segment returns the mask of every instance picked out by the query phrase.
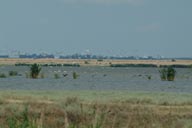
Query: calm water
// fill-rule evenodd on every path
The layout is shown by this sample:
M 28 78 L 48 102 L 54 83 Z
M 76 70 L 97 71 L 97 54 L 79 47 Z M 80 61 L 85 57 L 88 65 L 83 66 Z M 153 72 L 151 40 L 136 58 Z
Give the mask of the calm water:
M 43 67 L 42 72 L 46 78 L 42 79 L 32 79 L 26 78 L 26 72 L 29 72 L 29 67 L 2 66 L 0 68 L 0 73 L 8 74 L 9 71 L 14 70 L 19 71 L 17 72 L 21 75 L 14 77 L 0 78 L 0 89 L 2 90 L 6 89 L 11 90 L 9 89 L 18 90 L 118 90 L 139 91 L 143 91 L 166 92 L 192 92 L 192 69 L 176 69 L 177 73 L 176 79 L 174 82 L 162 81 L 160 80 L 159 73 L 157 68 L 122 68 L 100 67 Z M 73 71 L 77 72 L 80 76 L 75 81 L 72 77 L 72 73 Z M 55 79 L 54 76 L 56 73 L 60 75 L 60 79 Z M 152 76 L 150 81 L 147 76 Z M 69 74 L 65 77 L 63 77 L 63 74 Z

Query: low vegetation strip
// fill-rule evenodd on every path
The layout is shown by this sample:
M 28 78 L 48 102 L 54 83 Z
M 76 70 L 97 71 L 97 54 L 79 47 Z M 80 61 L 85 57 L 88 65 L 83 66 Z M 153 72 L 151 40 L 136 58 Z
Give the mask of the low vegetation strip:
M 176 68 L 192 68 L 192 65 L 170 65 L 171 67 Z M 161 65 L 158 67 L 162 68 L 166 68 L 170 66 L 168 65 Z
M 157 65 L 151 64 L 111 64 L 110 67 L 157 67 Z
M 192 65 L 159 65 L 159 66 L 155 64 L 111 64 L 110 67 L 153 67 L 166 68 L 172 66 L 170 67 L 177 68 L 192 68 Z

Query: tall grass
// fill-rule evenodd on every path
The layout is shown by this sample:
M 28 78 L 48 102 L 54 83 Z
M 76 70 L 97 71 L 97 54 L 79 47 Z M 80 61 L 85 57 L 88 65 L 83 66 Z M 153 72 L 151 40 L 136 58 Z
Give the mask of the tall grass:
M 8 117 L 7 122 L 8 127 L 11 128 L 39 128 L 37 124 L 35 122 L 31 121 L 30 121 L 29 117 L 28 108 L 26 107 L 23 112 L 21 112 L 18 116 L 14 115 L 10 115 L 12 116 Z

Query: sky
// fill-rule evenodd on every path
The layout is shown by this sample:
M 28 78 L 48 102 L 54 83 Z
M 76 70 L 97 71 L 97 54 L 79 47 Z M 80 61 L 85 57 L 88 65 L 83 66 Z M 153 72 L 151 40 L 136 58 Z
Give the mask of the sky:
M 122 55 L 129 56 L 133 55 L 144 56 L 155 56 L 159 55 L 167 57 L 192 57 L 192 6 L 192 0 L 0 0 L 0 53 L 2 53 L 18 51 L 30 53 L 40 53 L 44 52 L 51 53 L 69 54 L 78 53 L 82 54 L 88 52 L 92 54 L 103 55 Z

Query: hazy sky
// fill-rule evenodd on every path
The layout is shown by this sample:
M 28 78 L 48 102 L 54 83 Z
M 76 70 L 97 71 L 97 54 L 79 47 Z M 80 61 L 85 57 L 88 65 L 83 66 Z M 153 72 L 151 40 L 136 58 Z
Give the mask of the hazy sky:
M 47 52 L 52 53 L 61 52 L 65 54 L 80 53 L 84 53 L 85 51 L 89 51 L 94 54 L 109 55 L 160 55 L 170 57 L 184 57 L 182 56 L 192 57 L 192 0 L 0 0 L 0 52 L 15 50 L 19 50 L 25 52 Z

